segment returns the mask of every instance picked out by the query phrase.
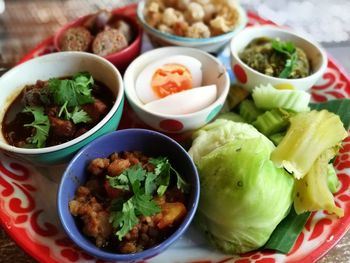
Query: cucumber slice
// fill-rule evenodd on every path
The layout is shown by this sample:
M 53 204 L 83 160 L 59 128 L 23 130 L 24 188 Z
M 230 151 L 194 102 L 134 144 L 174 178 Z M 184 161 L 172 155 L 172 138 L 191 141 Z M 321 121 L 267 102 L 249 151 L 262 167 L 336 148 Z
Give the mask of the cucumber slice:
M 293 114 L 285 110 L 277 108 L 278 109 L 274 109 L 270 110 L 259 116 L 257 118 L 252 124 L 262 133 L 267 136 L 271 135 L 275 133 L 281 132 L 286 129 L 289 123 L 289 119 L 292 115 Z
M 252 96 L 254 101 L 257 107 L 262 109 L 269 110 L 275 108 L 282 108 L 293 111 L 298 112 L 304 112 L 310 110 L 308 106 L 311 96 L 310 94 L 304 91 L 296 90 L 282 90 L 276 89 L 271 85 L 269 84 L 265 86 L 261 85 L 253 89 Z
M 256 120 L 258 116 L 265 112 L 257 108 L 252 100 L 245 99 L 247 100 L 242 101 L 239 107 L 239 115 L 243 117 L 248 123 L 251 123 Z

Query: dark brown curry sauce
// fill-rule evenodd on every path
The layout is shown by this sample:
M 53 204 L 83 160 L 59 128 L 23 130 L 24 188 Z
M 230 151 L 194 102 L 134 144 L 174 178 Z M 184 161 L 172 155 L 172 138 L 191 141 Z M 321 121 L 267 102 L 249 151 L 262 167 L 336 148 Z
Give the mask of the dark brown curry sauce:
M 35 146 L 29 143 L 28 139 L 33 133 L 33 127 L 24 127 L 24 125 L 33 122 L 34 118 L 31 113 L 22 112 L 26 105 L 24 98 L 26 91 L 26 87 L 32 86 L 34 85 L 27 85 L 22 90 L 15 98 L 7 109 L 2 122 L 2 133 L 7 142 L 11 145 L 22 148 L 35 148 Z M 50 127 L 49 135 L 46 141 L 46 147 L 61 144 L 82 135 L 93 127 L 107 114 L 114 104 L 115 98 L 114 94 L 101 82 L 95 80 L 92 90 L 92 94 L 95 100 L 102 104 L 106 106 L 105 110 L 93 118 L 92 122 L 75 124 L 75 131 L 73 136 L 61 136 L 58 134 L 53 132 Z M 49 107 L 53 107 L 55 105 L 47 105 L 42 104 L 38 106 L 41 106 L 45 107 L 45 114 L 49 109 Z M 96 110 L 91 106 L 93 103 L 90 105 L 86 104 L 82 107 L 91 107 L 91 113 Z M 64 77 L 60 79 L 68 79 L 71 77 Z M 43 83 L 42 81 L 38 81 L 35 85 L 38 83 Z

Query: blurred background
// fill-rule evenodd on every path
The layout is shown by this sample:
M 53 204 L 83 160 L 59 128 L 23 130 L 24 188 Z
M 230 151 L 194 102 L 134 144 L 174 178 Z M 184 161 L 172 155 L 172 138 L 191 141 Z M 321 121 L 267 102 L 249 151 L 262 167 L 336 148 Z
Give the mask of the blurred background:
M 0 67 L 10 67 L 16 62 L 26 53 L 44 39 L 50 36 L 62 25 L 75 18 L 95 11 L 102 8 L 107 9 L 114 8 L 139 1 L 133 0 L 17 0 L 0 0 Z M 252 10 L 259 14 L 261 17 L 269 19 L 278 24 L 288 26 L 300 32 L 308 34 L 321 43 L 334 58 L 350 72 L 350 0 L 241 0 L 240 3 L 247 9 Z

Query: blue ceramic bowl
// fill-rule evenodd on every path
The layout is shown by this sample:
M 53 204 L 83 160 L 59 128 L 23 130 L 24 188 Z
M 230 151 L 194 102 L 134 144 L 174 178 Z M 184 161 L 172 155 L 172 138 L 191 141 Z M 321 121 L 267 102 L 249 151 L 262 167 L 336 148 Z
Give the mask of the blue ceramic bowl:
M 200 188 L 198 174 L 195 166 L 187 152 L 174 140 L 160 133 L 153 131 L 141 129 L 128 129 L 113 132 L 103 136 L 94 141 L 79 151 L 68 166 L 62 178 L 58 191 L 58 214 L 64 229 L 70 238 L 81 248 L 86 252 L 98 258 L 110 261 L 129 261 L 140 260 L 152 257 L 162 252 L 179 238 L 186 230 L 189 226 L 192 220 L 198 205 Z M 78 227 L 74 218 L 69 211 L 69 201 L 73 199 L 78 186 L 82 185 L 87 180 L 86 165 L 93 159 L 100 157 L 108 157 L 112 152 L 131 151 L 136 151 L 140 151 L 149 156 L 164 156 L 168 157 L 170 162 L 191 186 L 188 203 L 188 213 L 179 228 L 169 237 L 164 241 L 156 246 L 140 252 L 131 254 L 118 254 L 104 251 L 98 248 L 87 238 L 82 233 Z
M 59 52 L 35 58 L 30 60 L 15 67 L 3 75 L 0 79 L 0 87 L 7 87 L 0 90 L 0 104 L 4 110 L 0 111 L 0 122 L 4 117 L 5 110 L 19 93 L 25 85 L 32 84 L 39 80 L 47 80 L 54 77 L 59 77 L 70 76 L 83 71 L 90 72 L 94 79 L 101 81 L 111 90 L 115 97 L 115 103 L 107 114 L 101 121 L 88 131 L 80 136 L 62 144 L 49 147 L 40 148 L 36 149 L 20 148 L 8 144 L 3 135 L 0 136 L 0 149 L 13 157 L 22 160 L 26 160 L 37 165 L 52 165 L 66 162 L 71 159 L 76 152 L 88 143 L 100 136 L 109 132 L 116 130 L 122 115 L 124 100 L 124 88 L 122 78 L 117 68 L 111 63 L 102 57 L 92 54 L 81 52 Z

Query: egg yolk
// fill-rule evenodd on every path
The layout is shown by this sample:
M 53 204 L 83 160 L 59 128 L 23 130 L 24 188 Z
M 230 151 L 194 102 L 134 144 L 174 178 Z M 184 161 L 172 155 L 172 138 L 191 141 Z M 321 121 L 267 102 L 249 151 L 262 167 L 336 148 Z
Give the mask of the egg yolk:
M 151 85 L 152 89 L 158 97 L 163 98 L 169 95 L 180 92 L 184 90 L 191 89 L 193 86 L 192 76 L 188 69 L 182 65 L 176 64 L 165 64 L 160 68 L 156 70 L 153 76 L 151 81 Z

